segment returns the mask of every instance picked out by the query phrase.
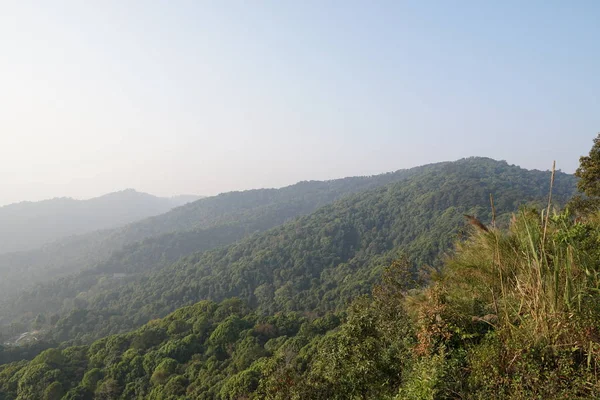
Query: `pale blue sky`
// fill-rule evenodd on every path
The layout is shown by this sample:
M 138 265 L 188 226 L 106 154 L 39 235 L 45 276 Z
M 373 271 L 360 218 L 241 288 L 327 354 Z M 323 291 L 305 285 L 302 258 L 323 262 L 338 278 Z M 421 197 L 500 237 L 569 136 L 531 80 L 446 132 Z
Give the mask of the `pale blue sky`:
M 529 168 L 548 169 L 555 158 L 559 168 L 572 173 L 600 128 L 600 1 L 185 1 L 16 1 L 2 2 L 0 16 L 0 204 L 58 196 L 89 197 L 129 187 L 159 195 L 183 193 L 212 194 L 230 190 L 282 186 L 301 180 L 372 174 L 473 155 L 494 157 Z

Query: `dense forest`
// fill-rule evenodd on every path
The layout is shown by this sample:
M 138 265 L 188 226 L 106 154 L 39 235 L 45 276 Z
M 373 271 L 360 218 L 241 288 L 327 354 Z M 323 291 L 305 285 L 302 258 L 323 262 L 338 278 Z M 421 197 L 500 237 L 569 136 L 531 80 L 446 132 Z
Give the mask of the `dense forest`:
M 131 264 L 127 261 L 118 260 L 135 253 L 138 260 L 144 259 L 142 269 L 148 269 L 174 261 L 183 256 L 194 252 L 232 243 L 253 232 L 267 230 L 297 216 L 307 214 L 344 196 L 404 179 L 433 167 L 425 166 L 369 177 L 356 177 L 327 181 L 302 182 L 280 189 L 264 189 L 225 193 L 217 196 L 202 199 L 157 216 L 133 223 L 117 229 L 110 229 L 69 237 L 31 251 L 0 254 L 0 268 L 3 278 L 0 282 L 0 301 L 9 298 L 32 284 L 51 280 L 98 266 L 99 270 L 116 263 Z M 0 311 L 0 322 L 7 317 Z M 190 198 L 184 197 L 176 201 L 184 201 Z M 140 243 L 149 238 L 151 243 Z M 68 218 L 60 223 L 69 223 Z
M 76 285 L 77 293 L 118 273 L 146 272 L 163 267 L 186 255 L 205 250 L 230 244 L 254 232 L 261 232 L 301 215 L 307 214 L 344 196 L 396 182 L 444 165 L 442 163 L 368 177 L 357 177 L 325 181 L 302 182 L 280 189 L 265 189 L 226 193 L 221 195 L 202 199 L 164 214 L 131 224 L 119 229 L 99 231 L 84 235 L 74 236 L 33 251 L 0 255 L 0 268 L 3 278 L 0 284 L 0 319 L 0 325 L 4 324 L 15 315 L 25 315 L 23 304 L 34 301 L 32 294 L 22 290 L 38 282 L 55 282 L 56 278 L 84 271 Z M 35 290 L 55 292 L 53 284 L 43 286 Z M 57 283 L 61 288 L 74 286 L 70 284 Z M 14 330 L 21 330 L 20 324 Z
M 174 232 L 131 244 L 105 261 L 81 273 L 29 291 L 14 307 L 44 338 L 33 346 L 0 350 L 0 399 L 463 399 L 597 398 L 600 394 L 596 372 L 600 358 L 600 264 L 600 220 L 593 209 L 598 194 L 586 184 L 585 162 L 578 171 L 579 183 L 568 174 L 526 170 L 489 159 L 473 158 L 430 166 L 399 181 L 361 190 L 264 232 L 245 231 L 235 243 L 226 245 L 227 225 L 207 227 L 203 231 L 216 248 L 205 247 L 172 263 L 172 256 L 157 256 L 181 245 L 183 254 L 194 245 L 187 232 Z M 573 199 L 577 184 L 581 195 Z
M 76 276 L 62 279 L 27 292 L 7 307 L 6 315 L 19 316 L 9 335 L 28 329 L 25 318 L 37 323 L 30 328 L 45 328 L 47 339 L 85 343 L 97 338 L 135 328 L 151 319 L 161 317 L 177 308 L 204 299 L 219 301 L 233 296 L 240 297 L 263 313 L 282 311 L 306 311 L 321 312 L 343 308 L 350 299 L 369 291 L 384 265 L 402 251 L 406 251 L 414 265 L 434 264 L 438 256 L 450 247 L 464 221 L 463 213 L 473 214 L 488 222 L 491 218 L 489 194 L 494 193 L 499 222 L 521 204 L 540 202 L 544 198 L 549 186 L 549 172 L 529 171 L 490 159 L 472 158 L 456 162 L 431 165 L 406 179 L 344 198 L 307 216 L 296 219 L 264 233 L 256 233 L 241 241 L 226 247 L 184 257 L 173 264 L 165 252 L 168 247 L 176 255 L 179 249 L 190 249 L 197 243 L 225 243 L 232 227 L 209 230 L 204 242 L 186 241 L 186 234 L 169 235 L 147 240 L 111 264 L 106 263 Z M 555 201 L 563 203 L 574 193 L 575 181 L 572 176 L 558 173 L 555 184 Z M 126 277 L 114 278 L 113 273 L 124 273 Z

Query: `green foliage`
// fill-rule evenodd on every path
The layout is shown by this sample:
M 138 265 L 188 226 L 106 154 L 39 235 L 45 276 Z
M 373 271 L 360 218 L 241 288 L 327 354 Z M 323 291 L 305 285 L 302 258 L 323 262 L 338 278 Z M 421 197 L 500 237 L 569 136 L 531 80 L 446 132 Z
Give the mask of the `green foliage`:
M 32 359 L 41 352 L 49 348 L 57 346 L 54 342 L 44 341 L 46 340 L 42 340 L 17 346 L 7 346 L 5 347 L 0 345 L 0 365 L 20 360 L 30 360 Z
M 544 201 L 550 173 L 528 172 L 489 160 L 472 159 L 427 168 L 402 182 L 352 196 L 262 234 L 256 234 L 227 247 L 191 256 L 142 276 L 139 280 L 79 296 L 87 304 L 56 323 L 59 337 L 84 341 L 107 332 L 125 330 L 146 323 L 135 330 L 102 338 L 88 345 L 46 350 L 33 359 L 0 366 L 0 399 L 31 399 L 62 395 L 67 399 L 435 399 L 462 398 L 466 399 L 599 398 L 600 383 L 596 376 L 600 356 L 600 213 L 575 220 L 566 211 L 546 216 L 530 206 Z M 464 213 L 475 214 L 484 222 L 490 219 L 487 203 L 494 192 L 499 227 L 461 231 Z M 553 198 L 563 205 L 574 185 L 571 178 L 558 174 Z M 455 250 L 436 260 L 454 242 Z M 415 265 L 430 263 L 434 268 L 415 269 Z M 519 204 L 529 205 L 511 216 Z
M 183 334 L 188 332 L 191 330 L 191 326 L 185 322 L 183 321 L 178 320 L 174 320 L 169 326 L 167 329 L 167 333 L 172 336 L 177 335 Z
M 172 399 L 188 394 L 193 398 L 236 398 L 256 392 L 262 375 L 260 361 L 273 356 L 265 347 L 270 339 L 280 339 L 283 343 L 292 341 L 300 335 L 303 343 L 336 327 L 340 319 L 336 316 L 310 320 L 295 313 L 284 313 L 268 317 L 260 317 L 237 299 L 228 299 L 219 304 L 203 301 L 193 306 L 182 308 L 163 319 L 154 321 L 133 332 L 101 339 L 88 346 L 69 347 L 63 350 L 51 349 L 42 353 L 29 363 L 15 363 L 0 367 L 0 397 L 25 399 L 41 397 L 52 383 L 54 391 L 61 388 L 69 399 L 101 398 L 105 399 L 122 398 Z M 191 331 L 193 326 L 202 326 L 202 336 Z
M 168 380 L 170 376 L 176 372 L 178 365 L 177 361 L 173 359 L 169 358 L 164 358 L 154 371 L 150 380 L 152 384 L 158 385 L 163 384 Z
M 121 388 L 118 381 L 112 378 L 108 378 L 101 383 L 95 393 L 95 399 L 102 400 L 110 400 L 117 399 L 121 392 Z
M 250 396 L 251 394 L 255 392 L 258 387 L 261 375 L 259 371 L 255 370 L 245 370 L 230 378 L 223 386 L 220 392 L 220 398 L 227 400 L 234 400 Z
M 102 380 L 103 376 L 102 371 L 98 368 L 93 368 L 86 372 L 81 382 L 81 385 L 93 393 L 96 389 L 98 382 Z
M 322 313 L 344 309 L 351 300 L 369 292 L 379 277 L 384 266 L 402 251 L 410 255 L 412 265 L 433 264 L 439 266 L 438 257 L 450 247 L 464 224 L 463 213 L 475 214 L 484 221 L 490 221 L 489 194 L 494 193 L 499 222 L 506 221 L 519 204 L 544 201 L 549 181 L 549 172 L 529 171 L 488 159 L 467 159 L 453 163 L 445 163 L 424 167 L 401 182 L 347 197 L 308 216 L 296 219 L 262 234 L 255 234 L 227 247 L 186 257 L 171 265 L 146 272 L 139 280 L 119 285 L 108 284 L 85 292 L 77 291 L 77 298 L 82 300 L 81 308 L 63 317 L 50 332 L 55 341 L 88 342 L 92 339 L 135 328 L 152 319 L 166 315 L 177 308 L 205 299 L 219 301 L 237 296 L 265 315 L 281 311 L 297 311 Z M 556 178 L 554 199 L 561 204 L 573 191 L 575 184 L 572 177 L 559 173 Z
M 94 312 L 71 316 L 86 320 L 81 323 L 92 328 L 91 332 L 73 328 L 71 318 L 58 325 L 54 337 L 61 341 L 76 337 L 87 341 L 123 331 L 116 326 L 127 325 L 130 320 L 106 310 L 106 305 L 113 300 L 110 295 L 106 297 L 105 292 L 132 281 L 143 286 L 152 272 L 164 268 L 182 257 L 198 252 L 225 246 L 256 232 L 263 232 L 296 217 L 308 214 L 347 195 L 401 181 L 432 167 L 426 166 L 376 176 L 347 178 L 321 182 L 317 181 L 303 182 L 280 189 L 265 189 L 226 193 L 191 203 L 161 215 L 111 230 L 105 230 L 67 238 L 38 250 L 0 255 L 0 302 L 0 328 L 9 318 L 27 322 L 24 327 L 10 330 L 9 337 L 25 332 L 38 314 L 46 314 L 48 322 L 57 315 L 66 317 L 71 310 L 94 306 Z M 34 282 L 48 282 L 18 295 L 17 291 Z M 134 327 L 147 322 L 147 314 L 140 318 L 132 318 Z M 140 309 L 144 304 L 136 302 L 130 306 Z M 78 274 L 60 279 L 55 278 L 74 273 Z M 123 275 L 115 278 L 114 273 Z
M 62 400 L 93 400 L 93 393 L 88 390 L 88 389 L 81 386 L 76 386 L 78 387 L 73 388 L 66 393 Z
M 600 358 L 600 336 L 596 333 L 600 327 L 600 265 L 598 254 L 600 246 L 600 226 L 592 216 L 586 223 L 573 221 L 566 213 L 556 214 L 547 220 L 534 211 L 524 210 L 514 218 L 509 229 L 474 233 L 465 241 L 458 244 L 455 253 L 447 259 L 444 270 L 434 285 L 410 297 L 408 302 L 417 326 L 417 343 L 413 350 L 418 357 L 410 379 L 400 393 L 430 393 L 429 398 L 449 398 L 455 393 L 468 393 L 472 399 L 597 398 L 600 394 L 600 383 L 595 374 Z
M 51 366 L 58 367 L 65 363 L 65 358 L 61 351 L 57 349 L 48 349 L 39 354 L 37 357 L 32 360 L 32 364 L 38 364 L 45 363 Z
M 132 348 L 139 350 L 146 350 L 158 345 L 167 337 L 165 330 L 158 327 L 152 326 L 148 326 L 140 332 L 140 334 L 135 337 L 132 342 Z M 177 330 L 174 328 L 175 332 Z
M 342 313 L 325 313 L 322 317 L 304 316 L 296 312 L 279 312 L 268 317 L 257 313 L 238 299 L 228 299 L 218 304 L 206 301 L 182 308 L 133 332 L 102 339 L 88 346 L 46 351 L 30 362 L 10 364 L 0 368 L 0 397 L 21 399 L 36 398 L 51 389 L 67 391 L 66 398 L 88 398 L 96 384 L 95 398 L 202 399 L 432 399 L 463 398 L 467 399 L 594 398 L 600 396 L 600 383 L 595 373 L 600 361 L 600 261 L 600 226 L 593 217 L 578 223 L 563 212 L 547 219 L 527 208 L 515 216 L 508 228 L 473 232 L 457 243 L 455 251 L 446 258 L 442 270 L 433 273 L 431 283 L 424 288 L 407 257 L 390 262 L 369 295 L 356 298 Z M 140 345 L 150 339 L 151 345 Z
M 44 392 L 43 399 L 46 400 L 59 400 L 63 397 L 64 393 L 64 391 L 60 382 L 55 381 L 48 386 Z
M 590 197 L 600 197 L 600 134 L 598 134 L 593 143 L 594 143 L 590 151 L 588 156 L 584 156 L 580 157 L 580 165 L 574 174 L 579 178 L 577 185 L 579 191 Z
M 580 194 L 576 195 L 569 201 L 568 208 L 579 217 L 587 216 L 596 212 L 600 207 L 600 134 L 598 134 L 590 151 L 588 156 L 584 156 L 580 157 L 580 165 L 574 175 L 579 178 L 577 185 Z
M 430 357 L 417 360 L 407 371 L 405 380 L 395 400 L 413 399 L 426 400 L 432 400 L 445 397 L 440 395 L 439 387 L 443 385 L 443 372 L 445 361 L 443 354 L 437 354 Z

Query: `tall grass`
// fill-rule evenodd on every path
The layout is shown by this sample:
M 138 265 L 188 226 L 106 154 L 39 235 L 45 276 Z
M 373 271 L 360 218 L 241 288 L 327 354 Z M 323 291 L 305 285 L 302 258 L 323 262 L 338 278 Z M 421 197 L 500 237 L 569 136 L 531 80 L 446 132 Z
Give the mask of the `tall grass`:
M 551 208 L 555 169 L 553 165 L 547 206 L 543 211 L 525 208 L 513 215 L 508 226 L 501 228 L 496 225 L 494 198 L 490 195 L 492 222 L 490 228 L 471 221 L 472 233 L 457 243 L 454 252 L 447 257 L 441 271 L 434 277 L 431 285 L 406 297 L 406 309 L 411 311 L 415 329 L 414 364 L 399 398 L 528 399 L 560 398 L 565 399 L 600 398 L 600 210 L 573 218 L 567 210 L 557 212 Z M 422 397 L 407 394 L 418 389 Z
M 561 213 L 524 209 L 513 216 L 509 226 L 504 228 L 492 227 L 486 231 L 474 229 L 470 236 L 457 244 L 454 252 L 447 257 L 444 267 L 430 286 L 405 298 L 406 309 L 411 311 L 415 325 L 416 343 L 413 351 L 416 370 L 409 373 L 411 377 L 434 376 L 439 380 L 430 383 L 440 394 L 430 398 L 600 398 L 600 269 L 600 213 L 591 216 L 582 222 L 577 222 L 566 212 Z M 441 370 L 432 375 L 421 369 L 425 365 L 440 365 Z M 482 397 L 473 396 L 459 397 L 451 393 L 482 392 Z M 446 364 L 439 364 L 440 357 L 446 360 Z M 428 360 L 439 360 L 432 364 Z
M 546 219 L 544 214 L 524 210 L 514 217 L 508 230 L 492 229 L 488 232 L 476 232 L 465 242 L 458 244 L 455 254 L 447 260 L 447 267 L 442 280 L 450 298 L 463 309 L 456 311 L 477 312 L 473 308 L 476 302 L 483 312 L 497 316 L 494 328 L 503 329 L 509 334 L 526 331 L 534 343 L 542 342 L 554 346 L 582 346 L 584 338 L 583 331 L 595 330 L 597 321 L 590 321 L 590 316 L 597 311 L 590 304 L 599 299 L 600 279 L 598 272 L 598 261 L 585 249 L 589 227 L 571 222 L 566 214 L 559 214 Z

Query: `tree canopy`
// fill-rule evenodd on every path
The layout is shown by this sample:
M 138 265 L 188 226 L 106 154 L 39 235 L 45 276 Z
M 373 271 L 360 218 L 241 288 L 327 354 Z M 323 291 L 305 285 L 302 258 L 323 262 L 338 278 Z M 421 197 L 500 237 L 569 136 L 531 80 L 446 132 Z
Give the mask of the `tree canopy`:
M 551 172 L 529 171 L 488 159 L 475 158 L 428 167 L 401 180 L 342 197 L 314 211 L 262 232 L 256 232 L 226 246 L 186 255 L 174 262 L 157 263 L 151 249 L 167 250 L 182 245 L 183 236 L 171 235 L 168 244 L 156 239 L 141 242 L 119 256 L 119 266 L 101 265 L 88 271 L 94 279 L 87 283 L 82 274 L 30 292 L 35 317 L 29 317 L 51 342 L 26 354 L 15 353 L 0 366 L 0 399 L 446 399 L 599 398 L 600 382 L 595 375 L 600 361 L 600 220 L 597 210 L 575 219 L 563 207 L 575 192 L 575 178 L 557 172 L 552 194 L 553 204 L 548 205 Z M 123 267 L 133 276 L 118 283 L 101 276 L 101 271 L 117 272 Z M 464 215 L 476 216 L 487 229 L 478 229 L 466 223 Z M 494 198 L 496 225 L 491 225 L 490 193 Z

